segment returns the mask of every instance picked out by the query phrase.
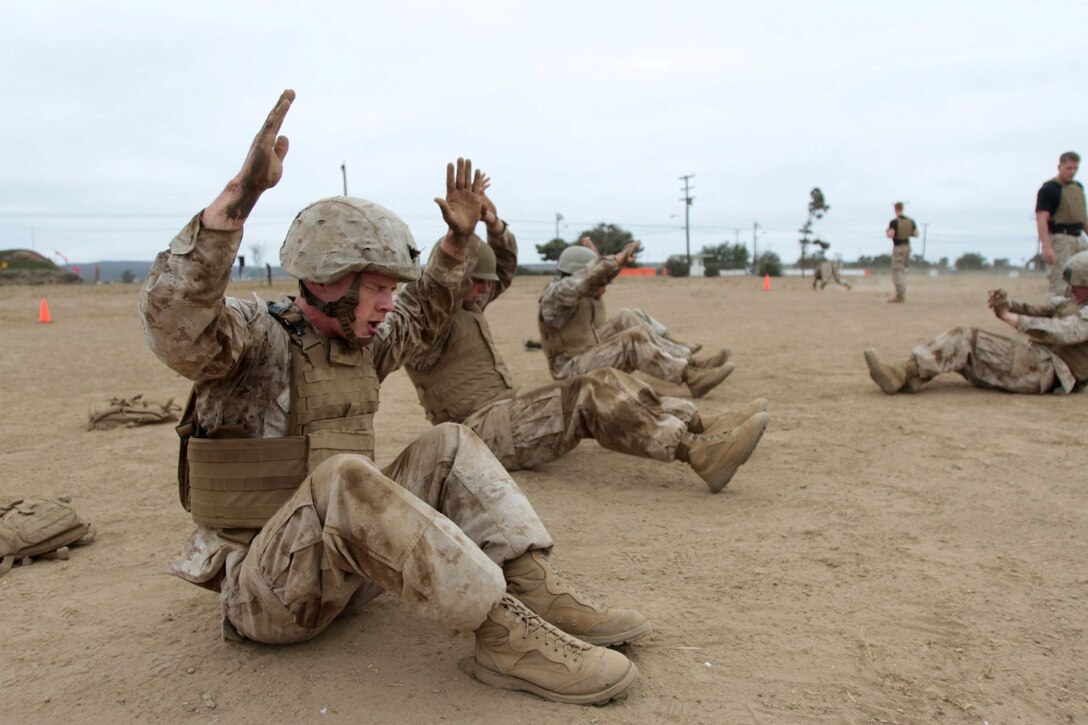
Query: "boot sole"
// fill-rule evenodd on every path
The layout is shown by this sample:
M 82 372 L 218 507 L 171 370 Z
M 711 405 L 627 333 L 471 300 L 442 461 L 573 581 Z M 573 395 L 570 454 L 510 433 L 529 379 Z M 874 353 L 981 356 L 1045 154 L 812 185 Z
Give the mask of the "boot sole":
M 652 632 L 653 628 L 651 623 L 647 621 L 641 625 L 619 634 L 590 636 L 591 635 L 575 635 L 580 639 L 593 645 L 609 647 L 618 646 L 632 642 L 641 638 Z
M 614 700 L 625 699 L 629 689 L 638 678 L 638 671 L 634 663 L 629 663 L 629 669 L 619 682 L 598 692 L 579 695 L 567 695 L 548 690 L 520 678 L 495 672 L 481 665 L 472 657 L 466 657 L 459 662 L 459 669 L 480 682 L 496 688 L 528 692 L 539 696 L 547 700 L 568 704 L 589 705 L 604 705 Z
M 768 414 L 764 413 L 758 413 L 751 417 L 762 416 L 762 425 L 758 433 L 745 451 L 742 457 L 720 472 L 710 480 L 706 482 L 712 493 L 718 493 L 726 486 L 739 468 L 748 460 L 760 441 L 769 424 L 770 418 Z
M 882 373 L 881 364 L 877 358 L 875 349 L 864 349 L 864 357 L 868 366 L 871 378 L 886 395 L 893 395 L 897 393 L 899 389 L 895 387 L 893 382 Z

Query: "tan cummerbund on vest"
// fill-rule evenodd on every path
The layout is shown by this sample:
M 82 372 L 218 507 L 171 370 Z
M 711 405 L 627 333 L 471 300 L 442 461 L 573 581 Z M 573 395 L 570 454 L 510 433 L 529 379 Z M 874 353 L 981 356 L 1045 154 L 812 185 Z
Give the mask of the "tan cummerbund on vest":
M 288 500 L 309 473 L 326 459 L 344 452 L 374 457 L 373 415 L 378 406 L 378 381 L 369 350 L 353 348 L 338 340 L 330 340 L 295 318 L 300 333 L 291 332 L 291 398 L 287 437 L 279 438 L 230 437 L 229 430 L 212 431 L 202 436 L 190 419 L 188 428 L 197 434 L 183 439 L 179 473 L 181 500 L 197 524 L 220 529 L 258 529 Z
M 1059 205 L 1051 219 L 1053 223 L 1063 225 L 1085 224 L 1087 220 L 1085 197 L 1083 188 L 1074 182 L 1061 186 L 1061 195 Z
M 436 425 L 450 421 L 460 423 L 492 401 L 514 394 L 512 378 L 496 349 L 486 320 L 481 312 L 460 309 L 451 316 L 451 324 L 446 344 L 437 363 L 428 371 L 420 371 L 406 366 L 406 372 L 415 386 L 417 394 L 429 421 Z
M 897 224 L 894 236 L 895 240 L 900 241 L 909 241 L 915 230 L 914 222 L 908 217 L 901 216 L 897 218 Z
M 561 355 L 572 357 L 594 347 L 600 343 L 597 327 L 604 323 L 603 314 L 603 301 L 588 296 L 581 299 L 573 316 L 562 330 L 557 330 L 546 324 L 541 320 L 539 324 L 542 339 L 542 343 L 549 360 Z

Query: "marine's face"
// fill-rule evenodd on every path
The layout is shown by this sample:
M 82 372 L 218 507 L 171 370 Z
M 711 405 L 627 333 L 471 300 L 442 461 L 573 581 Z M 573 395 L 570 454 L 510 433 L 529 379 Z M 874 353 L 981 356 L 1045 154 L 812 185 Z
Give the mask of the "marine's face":
M 481 298 L 487 295 L 490 291 L 491 282 L 487 280 L 483 280 L 473 279 L 471 286 L 467 291 L 463 299 L 464 306 L 469 307 L 473 305 Z
M 1079 167 L 1079 163 L 1071 160 L 1059 164 L 1058 169 L 1058 177 L 1062 183 L 1069 183 L 1074 179 Z
M 393 296 L 398 283 L 396 278 L 372 272 L 363 272 L 360 276 L 359 299 L 355 308 L 355 318 L 351 328 L 357 338 L 369 338 L 375 334 L 387 315 L 393 308 Z M 307 283 L 312 292 L 323 302 L 333 302 L 343 297 L 349 291 L 355 276 L 350 274 L 334 282 L 324 285 Z M 307 316 L 316 327 L 330 337 L 343 337 L 338 321 L 334 318 L 315 311 Z

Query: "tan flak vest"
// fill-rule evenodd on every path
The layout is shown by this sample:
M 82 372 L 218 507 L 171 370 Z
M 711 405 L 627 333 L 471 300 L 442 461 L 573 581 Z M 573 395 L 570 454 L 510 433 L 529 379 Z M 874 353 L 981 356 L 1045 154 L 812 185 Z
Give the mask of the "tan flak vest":
M 894 239 L 901 242 L 905 240 L 909 242 L 911 237 L 915 230 L 915 223 L 908 217 L 899 215 L 897 218 L 897 224 Z
M 1081 185 L 1075 182 L 1062 185 L 1056 177 L 1054 180 L 1061 186 L 1061 193 L 1059 205 L 1051 219 L 1054 224 L 1064 225 L 1085 224 L 1088 220 L 1084 191 Z
M 352 348 L 339 340 L 332 340 L 317 332 L 296 313 L 277 318 L 289 329 L 291 358 L 290 407 L 287 435 L 282 438 L 245 438 L 240 426 L 228 426 L 212 431 L 202 431 L 193 419 L 193 394 L 178 430 L 182 438 L 179 460 L 179 491 L 182 503 L 197 524 L 218 529 L 259 529 L 296 490 L 305 477 L 322 462 L 338 453 L 354 453 L 373 458 L 374 446 L 373 417 L 379 402 L 379 383 L 369 349 Z
M 447 421 L 461 422 L 489 403 L 513 395 L 514 389 L 512 378 L 497 350 L 482 312 L 460 309 L 452 315 L 447 343 L 437 363 L 430 370 L 422 371 L 406 366 L 406 372 L 415 386 L 417 394 L 429 421 L 436 425 Z
M 580 298 L 576 311 L 564 328 L 559 331 L 539 319 L 539 327 L 542 339 L 542 345 L 550 361 L 561 354 L 572 357 L 600 344 L 597 327 L 605 322 L 604 315 L 604 301 L 590 296 Z

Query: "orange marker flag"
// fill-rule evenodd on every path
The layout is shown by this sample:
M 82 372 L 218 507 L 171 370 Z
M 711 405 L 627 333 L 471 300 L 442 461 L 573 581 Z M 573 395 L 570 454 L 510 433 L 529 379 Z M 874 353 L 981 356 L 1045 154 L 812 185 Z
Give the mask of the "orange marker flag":
M 53 321 L 51 317 L 47 301 L 43 296 L 40 303 L 39 318 L 39 323 L 50 323 Z
M 771 285 L 770 278 L 769 274 L 765 274 L 762 289 L 765 291 L 771 291 Z

